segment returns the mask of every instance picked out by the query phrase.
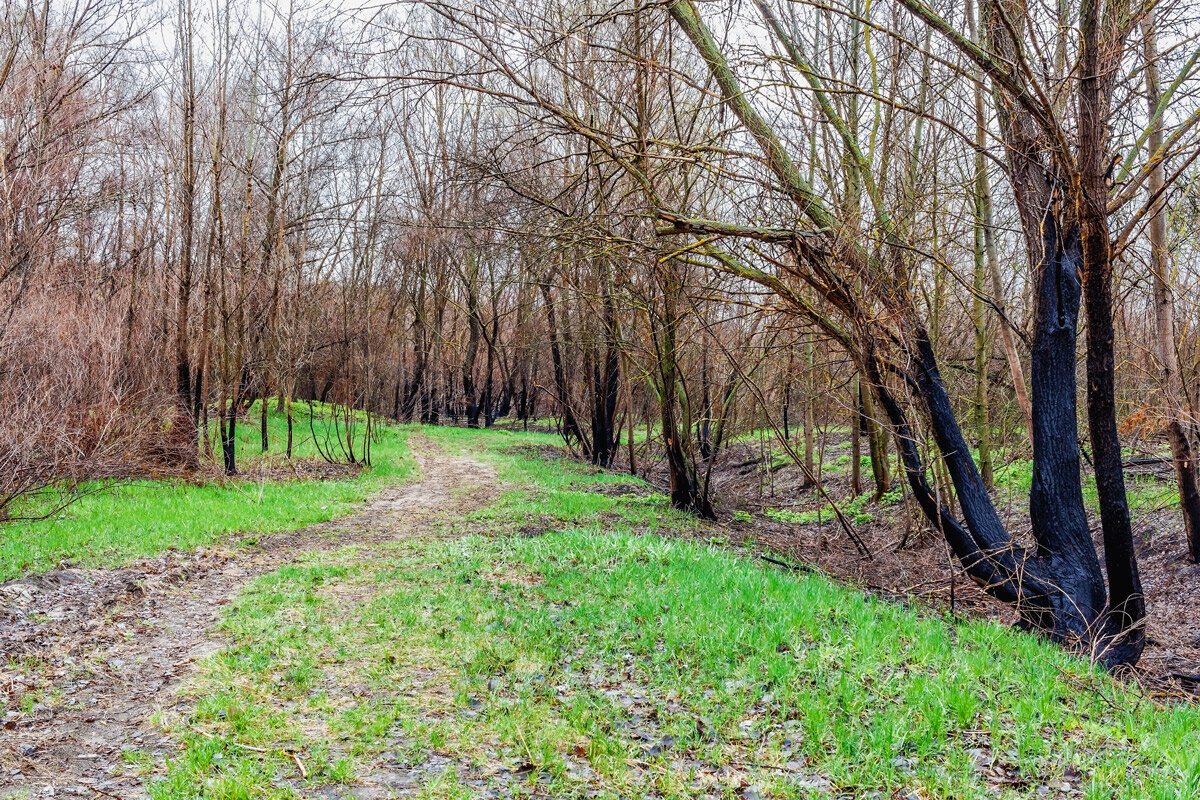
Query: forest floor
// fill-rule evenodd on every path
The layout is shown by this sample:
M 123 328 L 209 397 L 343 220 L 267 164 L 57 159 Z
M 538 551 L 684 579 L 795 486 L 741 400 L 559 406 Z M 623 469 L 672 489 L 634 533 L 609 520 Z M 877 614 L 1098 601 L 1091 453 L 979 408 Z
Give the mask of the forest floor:
M 968 579 L 940 536 L 905 497 L 907 493 L 892 464 L 892 490 L 875 502 L 869 459 L 863 456 L 862 483 L 866 493 L 855 497 L 850 488 L 850 435 L 836 430 L 825 437 L 822 493 L 809 484 L 803 473 L 773 440 L 734 442 L 721 453 L 713 470 L 714 495 L 719 498 L 732 539 L 743 540 L 793 563 L 806 565 L 895 601 L 919 603 L 952 616 L 985 617 L 1010 625 L 1018 620 L 1013 608 L 992 599 Z M 1191 563 L 1170 462 L 1127 470 L 1126 477 L 1143 586 L 1148 602 L 1147 646 L 1133 678 L 1164 692 L 1200 693 L 1200 584 L 1200 565 Z M 994 496 L 1001 516 L 1020 541 L 1031 546 L 1028 518 L 1030 461 L 1016 457 L 998 464 Z M 1085 476 L 1084 495 L 1092 517 L 1096 552 L 1104 553 L 1095 486 L 1090 474 Z M 836 521 L 829 503 L 837 503 L 853 525 L 864 549 L 859 548 Z M 647 476 L 658 485 L 667 479 L 657 464 Z
M 775 569 L 744 545 L 746 518 L 725 526 L 704 525 L 669 508 L 662 495 L 640 479 L 586 467 L 551 447 L 552 436 L 421 428 L 407 436 L 421 474 L 385 490 L 350 516 L 287 533 L 233 537 L 191 552 L 168 551 L 115 568 L 68 568 L 0 584 L 3 722 L 0 732 L 0 797 L 349 798 L 837 797 L 906 800 L 989 797 L 1200 798 L 1200 710 L 1113 680 L 1060 649 L 987 619 L 956 619 L 930 608 L 895 603 L 823 576 Z

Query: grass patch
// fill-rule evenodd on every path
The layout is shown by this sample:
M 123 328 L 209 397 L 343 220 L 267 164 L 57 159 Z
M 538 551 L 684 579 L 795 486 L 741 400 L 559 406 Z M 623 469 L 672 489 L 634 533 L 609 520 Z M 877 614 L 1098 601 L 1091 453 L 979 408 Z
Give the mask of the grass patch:
M 191 692 L 196 708 L 186 719 L 165 720 L 185 746 L 150 786 L 154 798 L 312 797 L 317 787 L 364 783 L 408 786 L 420 797 L 473 797 L 495 788 L 516 797 L 720 797 L 989 798 L 993 797 L 1192 798 L 1200 795 L 1200 710 L 1156 705 L 1045 641 L 982 621 L 959 623 L 873 599 L 824 577 L 786 574 L 692 537 L 648 534 L 705 531 L 652 495 L 612 490 L 631 479 L 559 459 L 543 461 L 533 455 L 544 440 L 509 433 L 428 430 L 447 450 L 469 450 L 493 462 L 512 489 L 468 520 L 445 520 L 467 536 L 405 539 L 367 558 L 352 549 L 314 556 L 259 579 L 231 604 L 224 623 L 232 644 L 206 661 Z
M 1125 474 L 1127 496 L 1131 511 L 1154 511 L 1179 504 L 1178 487 L 1171 476 L 1164 476 L 1127 470 Z M 1028 459 L 1015 459 L 996 468 L 995 474 L 996 494 L 1003 502 L 1009 504 L 1027 504 L 1032 481 L 1032 461 Z M 1088 509 L 1094 514 L 1099 514 L 1099 498 L 1094 475 L 1085 471 L 1082 487 L 1084 501 Z
M 903 488 L 897 487 L 883 494 L 876 503 L 869 492 L 858 495 L 838 505 L 838 509 L 856 525 L 865 525 L 875 521 L 875 514 L 866 509 L 874 506 L 877 510 L 899 505 L 904 499 Z M 836 518 L 833 502 L 827 501 L 814 508 L 800 511 L 784 508 L 768 508 L 763 511 L 764 516 L 775 521 L 793 524 L 820 524 L 830 522 Z
M 170 549 L 186 550 L 212 543 L 239 531 L 262 533 L 294 529 L 342 515 L 382 487 L 405 480 L 416 470 L 406 443 L 408 429 L 386 425 L 378 427 L 378 440 L 372 447 L 373 465 L 352 478 L 321 480 L 227 480 L 199 484 L 177 480 L 146 480 L 119 484 L 84 497 L 53 518 L 35 522 L 14 522 L 0 526 L 0 581 L 52 569 L 65 559 L 81 566 L 110 566 Z M 285 462 L 286 418 L 272 407 L 267 420 L 271 446 L 267 455 L 261 452 L 257 405 L 238 426 L 239 464 L 250 467 L 268 462 Z M 316 457 L 308 422 L 306 404 L 296 403 L 295 458 Z M 331 422 L 324 417 L 316 423 L 329 428 Z

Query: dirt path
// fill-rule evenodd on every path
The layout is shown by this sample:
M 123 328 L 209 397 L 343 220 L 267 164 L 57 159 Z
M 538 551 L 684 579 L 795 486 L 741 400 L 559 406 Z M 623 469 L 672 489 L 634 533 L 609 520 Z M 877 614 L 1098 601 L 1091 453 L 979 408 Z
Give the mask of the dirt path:
M 430 441 L 413 440 L 422 479 L 387 491 L 353 515 L 291 533 L 265 536 L 253 548 L 164 555 L 117 570 L 63 570 L 0 585 L 0 697 L 5 709 L 0 736 L 0 798 L 23 791 L 27 796 L 144 797 L 140 779 L 127 773 L 123 750 L 136 748 L 164 756 L 176 746 L 151 722 L 155 709 L 175 707 L 180 683 L 190 672 L 195 661 L 222 648 L 222 640 L 213 630 L 223 608 L 249 580 L 296 559 L 300 554 L 356 543 L 380 542 L 429 533 L 436 520 L 480 506 L 495 490 L 498 481 L 491 467 L 472 459 L 441 454 Z M 18 699 L 40 688 L 43 700 L 34 704 Z

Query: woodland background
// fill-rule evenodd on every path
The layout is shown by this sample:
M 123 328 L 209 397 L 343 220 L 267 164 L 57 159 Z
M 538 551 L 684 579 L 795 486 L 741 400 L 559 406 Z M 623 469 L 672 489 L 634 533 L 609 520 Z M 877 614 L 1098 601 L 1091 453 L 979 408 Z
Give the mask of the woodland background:
M 817 491 L 830 435 L 852 438 L 851 469 L 839 498 L 900 491 L 948 541 L 971 577 L 1057 638 L 1087 644 L 1114 664 L 1137 661 L 1140 590 L 1122 468 L 1169 464 L 1187 542 L 1174 556 L 1200 559 L 1200 508 L 1195 461 L 1200 423 L 1199 205 L 1196 10 L 1186 2 L 979 2 L 696 3 L 426 2 L 373 5 L 30 0 L 4 4 L 0 49 L 0 514 L 13 519 L 46 514 L 105 480 L 238 473 L 237 427 L 259 424 L 265 451 L 269 406 L 286 414 L 289 456 L 300 399 L 333 404 L 337 434 L 321 445 L 326 460 L 369 463 L 373 426 L 383 423 L 554 425 L 574 452 L 600 466 L 661 475 L 676 506 L 713 518 L 724 501 L 711 479 L 724 447 L 751 434 L 776 439 L 804 474 L 796 491 Z M 1028 518 L 995 520 L 988 494 L 1000 469 L 1013 463 L 1034 473 Z M 1100 506 L 1086 519 L 1081 486 L 1096 483 Z

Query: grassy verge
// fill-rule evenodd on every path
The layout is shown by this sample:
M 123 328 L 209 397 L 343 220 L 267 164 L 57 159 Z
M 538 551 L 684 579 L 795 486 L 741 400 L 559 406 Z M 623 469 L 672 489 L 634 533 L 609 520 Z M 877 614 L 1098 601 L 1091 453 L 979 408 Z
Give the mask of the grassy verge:
M 87 495 L 51 519 L 35 522 L 17 522 L 0 526 L 0 581 L 50 569 L 67 559 L 80 566 L 116 565 L 136 557 L 153 555 L 169 548 L 185 550 L 212 543 L 237 531 L 269 532 L 294 529 L 342 514 L 382 487 L 405 479 L 415 470 L 406 444 L 407 430 L 383 425 L 373 449 L 373 466 L 356 475 L 326 480 L 294 479 L 222 480 L 200 483 L 176 480 L 149 480 L 118 484 Z M 238 428 L 239 466 L 253 468 L 285 462 L 286 416 L 271 410 L 268 417 L 269 452 L 262 454 L 257 404 Z M 294 450 L 297 460 L 317 457 L 310 428 L 307 405 L 297 403 Z M 314 418 L 318 435 L 323 439 L 331 424 L 326 417 Z
M 184 745 L 165 768 L 131 752 L 131 769 L 144 769 L 156 799 L 337 796 L 355 784 L 427 798 L 509 797 L 972 798 L 998 797 L 1193 798 L 1200 796 L 1200 711 L 1159 706 L 1036 638 L 980 621 L 959 624 L 877 600 L 817 575 L 797 578 L 731 553 L 709 539 L 719 529 L 699 526 L 623 475 L 597 474 L 575 463 L 537 457 L 538 436 L 428 430 L 447 450 L 472 449 L 495 463 L 511 487 L 496 503 L 464 519 L 445 519 L 437 537 L 406 539 L 368 554 L 349 548 L 299 562 L 258 580 L 230 606 L 224 622 L 230 646 L 205 662 L 189 693 L 196 709 L 185 718 L 162 718 Z

